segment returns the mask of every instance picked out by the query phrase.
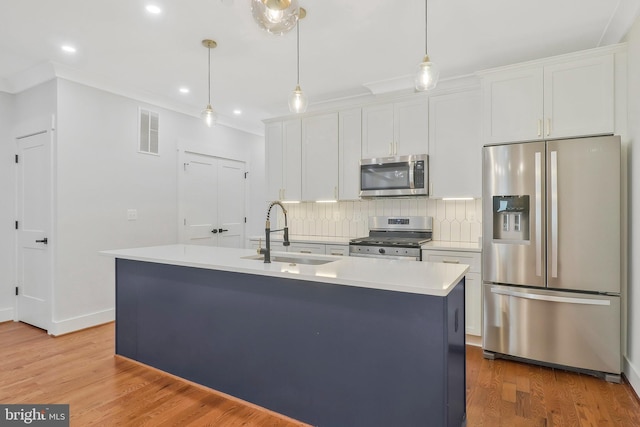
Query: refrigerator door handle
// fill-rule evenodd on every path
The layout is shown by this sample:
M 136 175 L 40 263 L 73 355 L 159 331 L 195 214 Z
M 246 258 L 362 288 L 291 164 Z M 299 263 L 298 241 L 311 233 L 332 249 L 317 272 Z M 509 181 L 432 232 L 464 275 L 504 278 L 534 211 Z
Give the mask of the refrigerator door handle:
M 536 217 L 535 222 L 536 268 L 536 275 L 540 277 L 542 274 L 542 177 L 541 156 L 541 152 L 535 152 L 535 215 Z
M 556 278 L 558 277 L 558 179 L 557 172 L 558 174 L 557 159 L 557 151 L 550 151 L 550 176 L 551 198 L 551 223 L 550 227 L 551 231 L 551 277 Z
M 581 298 L 546 295 L 525 292 L 521 292 L 492 286 L 490 291 L 495 294 L 535 300 L 554 302 L 565 303 L 590 305 L 607 306 L 611 306 L 611 301 L 607 299 L 595 299 Z

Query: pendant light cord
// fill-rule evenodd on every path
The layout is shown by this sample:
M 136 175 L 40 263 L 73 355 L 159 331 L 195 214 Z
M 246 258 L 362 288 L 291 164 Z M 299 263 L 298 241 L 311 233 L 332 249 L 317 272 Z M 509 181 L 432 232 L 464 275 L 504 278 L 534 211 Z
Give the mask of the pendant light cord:
M 212 104 L 211 103 L 211 47 L 208 47 L 208 71 L 209 69 L 208 78 L 208 105 Z
M 300 83 L 300 51 L 299 44 L 300 46 L 299 33 L 299 19 L 298 19 L 296 24 L 297 34 L 297 83 L 298 87 Z
M 427 31 L 428 25 L 428 0 L 425 0 L 425 55 L 428 55 L 428 29 Z

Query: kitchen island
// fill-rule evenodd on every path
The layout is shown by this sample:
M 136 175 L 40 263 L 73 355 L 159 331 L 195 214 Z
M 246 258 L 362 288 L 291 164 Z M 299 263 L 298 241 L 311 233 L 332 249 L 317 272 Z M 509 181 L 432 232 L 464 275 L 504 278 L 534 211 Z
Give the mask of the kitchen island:
M 273 252 L 272 258 L 287 261 L 265 264 L 256 258 L 253 250 L 180 245 L 171 245 L 102 252 L 116 258 L 116 353 L 316 426 L 459 426 L 465 423 L 464 279 L 468 266 L 407 261 L 313 255 L 290 259 L 292 254 Z

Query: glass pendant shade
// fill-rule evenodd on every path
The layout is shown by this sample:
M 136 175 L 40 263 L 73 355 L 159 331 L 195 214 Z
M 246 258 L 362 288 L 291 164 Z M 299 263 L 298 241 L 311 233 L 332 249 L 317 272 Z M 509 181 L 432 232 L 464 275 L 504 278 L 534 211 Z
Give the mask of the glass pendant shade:
M 306 96 L 302 91 L 299 85 L 297 85 L 293 92 L 289 96 L 288 105 L 289 103 L 289 108 L 290 112 L 295 113 L 303 113 L 306 111 L 308 104 L 308 100 Z
M 419 64 L 417 73 L 415 79 L 415 86 L 416 90 L 420 91 L 424 91 L 433 89 L 437 84 L 439 76 L 439 71 L 437 67 L 430 61 L 428 56 L 425 56 L 423 62 Z
M 217 114 L 213 109 L 211 105 L 212 104 L 208 104 L 201 114 L 201 117 L 205 123 L 208 127 L 212 127 L 216 124 L 217 120 Z
M 261 28 L 270 33 L 276 35 L 281 35 L 293 29 L 296 25 L 298 19 L 299 11 L 298 0 L 251 0 L 252 14 L 255 20 Z

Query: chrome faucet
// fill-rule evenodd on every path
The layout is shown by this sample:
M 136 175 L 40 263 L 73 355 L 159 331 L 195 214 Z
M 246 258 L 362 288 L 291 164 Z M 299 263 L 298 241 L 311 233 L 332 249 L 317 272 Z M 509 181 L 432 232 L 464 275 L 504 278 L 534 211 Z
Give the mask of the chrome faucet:
M 288 246 L 290 245 L 288 233 L 287 218 L 287 211 L 283 205 L 280 201 L 274 201 L 269 205 L 267 213 L 265 228 L 265 248 L 259 248 L 258 251 L 259 254 L 264 254 L 264 263 L 271 263 L 270 254 L 270 233 L 278 231 L 284 231 L 284 237 L 283 246 Z M 270 225 L 270 214 L 271 210 L 274 205 L 279 205 L 283 211 L 285 223 L 283 229 L 271 230 Z

